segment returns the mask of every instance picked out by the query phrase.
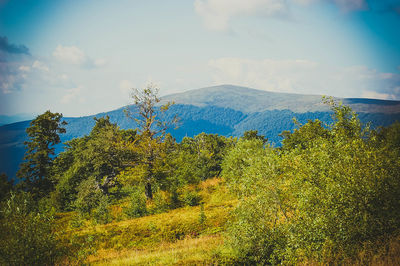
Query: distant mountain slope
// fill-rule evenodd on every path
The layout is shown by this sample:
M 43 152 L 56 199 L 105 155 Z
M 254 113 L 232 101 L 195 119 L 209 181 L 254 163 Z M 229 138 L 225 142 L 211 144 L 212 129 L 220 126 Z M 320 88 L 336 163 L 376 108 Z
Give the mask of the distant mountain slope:
M 21 121 L 24 121 L 32 119 L 35 116 L 31 114 L 18 114 L 16 115 L 9 116 L 5 115 L 0 115 L 0 126 Z
M 308 95 L 283 93 L 264 91 L 243 87 L 230 85 L 222 85 L 192 90 L 182 93 L 173 94 L 163 97 L 163 101 L 173 101 L 178 104 L 191 105 L 202 107 L 207 106 L 215 106 L 225 108 L 229 108 L 246 113 L 262 112 L 268 110 L 289 110 L 296 113 L 314 112 L 323 111 L 329 111 L 329 107 L 322 103 L 322 95 Z M 400 101 L 394 101 L 380 100 L 374 99 L 352 98 L 345 99 L 341 98 L 335 98 L 336 100 L 341 101 L 345 104 L 351 106 L 355 112 L 382 113 L 388 114 L 400 112 Z
M 281 139 L 278 135 L 284 130 L 291 130 L 295 127 L 292 120 L 295 116 L 300 123 L 306 123 L 308 119 L 319 119 L 326 122 L 331 122 L 331 113 L 328 106 L 322 104 L 321 96 L 267 92 L 229 85 L 224 85 L 188 91 L 183 93 L 170 95 L 163 97 L 162 102 L 171 101 L 175 102 L 168 112 L 167 117 L 177 114 L 181 119 L 178 130 L 168 130 L 179 141 L 185 136 L 194 136 L 202 132 L 218 134 L 228 136 L 240 136 L 247 130 L 256 129 L 262 134 L 267 136 L 272 143 L 279 146 Z M 30 120 L 6 125 L 0 127 L 0 172 L 5 172 L 10 176 L 14 176 L 22 159 L 24 152 L 23 143 L 26 139 L 25 129 L 29 126 Z M 400 102 L 369 99 L 339 99 L 350 106 L 359 113 L 361 121 L 366 122 L 371 121 L 374 126 L 386 126 L 400 119 Z M 89 116 L 73 118 L 64 118 L 68 122 L 67 133 L 62 135 L 62 142 L 89 134 L 95 123 L 93 117 L 103 117 L 108 115 L 111 121 L 118 124 L 122 129 L 136 128 L 134 121 L 127 118 L 123 112 L 124 108 Z M 62 145 L 58 145 L 57 151 L 62 151 Z

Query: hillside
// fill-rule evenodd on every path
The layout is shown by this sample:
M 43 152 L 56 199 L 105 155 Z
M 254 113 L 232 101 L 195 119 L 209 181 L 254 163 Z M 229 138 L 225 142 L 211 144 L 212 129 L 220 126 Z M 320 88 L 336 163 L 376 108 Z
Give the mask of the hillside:
M 297 119 L 301 124 L 310 119 L 319 119 L 326 122 L 331 122 L 331 114 L 328 107 L 322 103 L 322 97 L 317 95 L 305 95 L 270 92 L 229 85 L 222 85 L 188 91 L 163 97 L 160 104 L 170 101 L 176 102 L 170 109 L 167 116 L 179 115 L 180 120 L 179 129 L 172 129 L 168 131 L 179 141 L 185 136 L 191 137 L 203 132 L 231 136 L 240 136 L 247 130 L 255 129 L 267 137 L 274 145 L 279 146 L 281 139 L 278 135 L 285 130 L 290 130 L 294 129 L 293 118 Z M 29 120 L 16 123 L 0 126 L 0 172 L 4 172 L 11 177 L 15 175 L 24 153 L 23 143 L 26 139 L 25 129 L 29 126 Z M 357 111 L 362 122 L 371 122 L 373 126 L 386 126 L 400 119 L 400 102 L 370 99 L 337 99 Z M 62 142 L 88 134 L 95 124 L 94 117 L 100 117 L 109 116 L 111 121 L 118 124 L 122 129 L 135 128 L 135 123 L 126 117 L 123 111 L 126 107 L 115 110 L 86 117 L 64 118 L 68 122 L 67 133 L 62 136 Z M 58 145 L 57 150 L 62 151 L 62 145 Z

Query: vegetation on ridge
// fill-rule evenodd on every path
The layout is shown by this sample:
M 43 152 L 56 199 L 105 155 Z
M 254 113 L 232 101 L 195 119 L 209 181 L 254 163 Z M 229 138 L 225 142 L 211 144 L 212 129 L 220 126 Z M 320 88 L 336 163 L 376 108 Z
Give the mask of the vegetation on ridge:
M 349 107 L 326 100 L 333 112 L 332 124 L 317 120 L 298 125 L 295 130 L 282 132 L 282 147 L 272 147 L 266 138 L 254 130 L 245 132 L 240 139 L 203 133 L 193 137 L 186 137 L 179 143 L 170 135 L 165 133 L 166 120 L 157 121 L 153 108 L 158 99 L 153 87 L 148 87 L 134 98 L 142 115 L 138 130 L 122 130 L 107 117 L 95 119 L 95 125 L 87 136 L 76 138 L 66 143 L 66 149 L 55 157 L 51 146 L 59 141 L 58 133 L 63 134 L 61 115 L 48 112 L 34 120 L 28 131 L 35 133 L 27 144 L 31 148 L 21 171 L 26 176 L 23 182 L 13 187 L 2 174 L 0 186 L 2 193 L 0 233 L 0 264 L 79 264 L 83 263 L 104 264 L 277 264 L 398 262 L 399 258 L 394 255 L 399 248 L 400 202 L 400 122 L 385 128 L 373 129 L 361 123 L 357 116 Z

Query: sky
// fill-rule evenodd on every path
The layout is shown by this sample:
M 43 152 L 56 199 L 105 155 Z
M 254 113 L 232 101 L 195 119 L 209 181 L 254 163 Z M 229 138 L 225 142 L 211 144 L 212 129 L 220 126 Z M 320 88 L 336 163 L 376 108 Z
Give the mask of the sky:
M 142 88 L 151 82 L 158 86 L 162 95 L 222 84 L 230 84 L 277 92 L 400 100 L 400 0 L 160 0 L 57 0 L 0 0 L 0 115 L 30 114 L 36 115 L 48 110 L 61 113 L 65 116 L 82 116 L 112 110 L 131 103 L 129 93 L 132 88 Z

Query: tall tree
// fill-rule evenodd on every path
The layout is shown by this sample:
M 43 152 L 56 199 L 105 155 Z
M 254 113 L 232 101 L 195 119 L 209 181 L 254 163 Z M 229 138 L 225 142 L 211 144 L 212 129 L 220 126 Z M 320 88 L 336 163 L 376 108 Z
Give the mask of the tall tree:
M 141 155 L 140 160 L 136 168 L 140 168 L 141 175 L 140 180 L 144 182 L 146 198 L 153 199 L 153 193 L 152 184 L 154 184 L 159 175 L 157 167 L 163 153 L 161 150 L 163 146 L 162 143 L 166 134 L 166 130 L 171 126 L 177 123 L 177 117 L 175 116 L 170 119 L 165 119 L 165 113 L 173 103 L 169 102 L 157 108 L 157 104 L 161 101 L 158 95 L 159 88 L 151 84 L 142 89 L 134 89 L 131 95 L 134 105 L 132 109 L 126 109 L 126 115 L 136 121 L 140 135 L 141 135 L 137 146 Z
M 44 195 L 52 189 L 52 183 L 49 177 L 49 172 L 52 165 L 55 154 L 55 145 L 61 142 L 59 134 L 65 133 L 66 131 L 64 127 L 67 123 L 61 120 L 63 116 L 59 113 L 53 113 L 47 110 L 46 112 L 38 116 L 33 120 L 31 121 L 30 126 L 26 130 L 29 140 L 24 143 L 27 149 L 24 159 L 17 174 L 18 177 L 22 179 L 27 190 L 33 192 L 36 196 Z
M 136 140 L 136 131 L 132 130 L 122 130 L 115 124 L 110 122 L 108 116 L 101 118 L 93 118 L 97 122 L 89 135 L 79 138 L 74 139 L 65 143 L 66 147 L 64 152 L 60 153 L 54 161 L 52 169 L 52 174 L 57 181 L 56 190 L 59 197 L 60 208 L 66 210 L 74 206 L 70 203 L 75 202 L 79 188 L 84 181 L 89 179 L 94 183 L 87 187 L 92 187 L 103 194 L 116 196 L 119 192 L 120 184 L 118 180 L 118 175 L 124 170 L 127 161 L 136 161 L 136 156 L 134 152 L 131 148 Z

